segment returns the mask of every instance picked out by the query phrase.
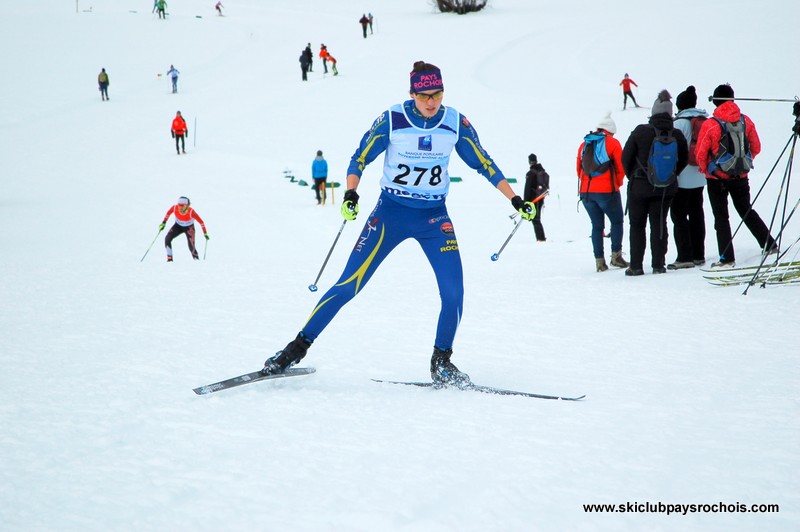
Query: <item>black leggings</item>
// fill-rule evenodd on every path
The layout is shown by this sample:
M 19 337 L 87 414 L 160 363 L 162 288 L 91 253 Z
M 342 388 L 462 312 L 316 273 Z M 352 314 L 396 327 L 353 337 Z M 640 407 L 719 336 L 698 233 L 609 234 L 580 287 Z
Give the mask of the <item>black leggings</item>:
M 183 134 L 177 134 L 175 135 L 176 145 L 176 150 L 179 154 L 182 150 L 185 154 L 185 135 Z M 180 142 L 180 147 L 179 145 Z
M 182 226 L 176 223 L 169 230 L 165 238 L 165 245 L 168 257 L 172 257 L 173 253 L 172 248 L 172 241 L 179 235 L 183 233 L 186 234 L 188 246 L 193 258 L 198 259 L 198 254 L 195 247 L 195 228 L 194 224 L 187 226 Z

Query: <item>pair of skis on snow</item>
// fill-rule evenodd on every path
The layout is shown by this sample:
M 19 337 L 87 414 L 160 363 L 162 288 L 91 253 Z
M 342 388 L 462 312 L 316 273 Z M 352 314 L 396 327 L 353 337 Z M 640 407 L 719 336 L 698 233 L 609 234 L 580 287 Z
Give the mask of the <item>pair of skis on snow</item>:
M 800 282 L 800 261 L 794 261 L 758 266 L 750 266 L 724 269 L 702 270 L 705 274 L 704 278 L 711 284 L 719 286 L 733 286 L 749 284 L 758 285 L 793 284 Z
M 310 367 L 290 368 L 283 373 L 264 375 L 259 371 L 249 373 L 192 389 L 197 395 L 207 395 L 219 391 L 224 390 L 259 381 L 307 375 L 314 373 L 316 368 Z M 509 395 L 543 399 L 569 401 L 577 401 L 583 399 L 585 395 L 578 397 L 565 397 L 502 389 L 493 387 L 474 384 L 465 387 L 456 389 L 496 395 Z M 376 379 L 371 379 L 376 382 L 438 389 L 445 387 L 431 382 L 395 381 Z

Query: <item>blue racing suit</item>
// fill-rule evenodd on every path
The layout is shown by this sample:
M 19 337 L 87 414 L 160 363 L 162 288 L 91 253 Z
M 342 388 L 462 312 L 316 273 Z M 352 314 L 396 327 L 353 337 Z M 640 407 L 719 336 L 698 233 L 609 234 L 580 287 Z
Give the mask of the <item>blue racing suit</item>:
M 505 178 L 480 144 L 477 133 L 466 118 L 454 109 L 442 106 L 436 116 L 427 119 L 418 112 L 411 99 L 384 112 L 363 137 L 350 162 L 348 173 L 361 177 L 364 168 L 380 154 L 386 152 L 381 183 L 382 192 L 376 206 L 367 219 L 340 278 L 322 297 L 301 332 L 312 343 L 343 306 L 360 292 L 389 253 L 405 239 L 414 238 L 421 246 L 435 273 L 442 302 L 434 345 L 441 349 L 451 349 L 462 314 L 463 300 L 463 273 L 457 239 L 445 205 L 449 185 L 448 162 L 453 148 L 467 165 L 476 170 L 495 186 Z

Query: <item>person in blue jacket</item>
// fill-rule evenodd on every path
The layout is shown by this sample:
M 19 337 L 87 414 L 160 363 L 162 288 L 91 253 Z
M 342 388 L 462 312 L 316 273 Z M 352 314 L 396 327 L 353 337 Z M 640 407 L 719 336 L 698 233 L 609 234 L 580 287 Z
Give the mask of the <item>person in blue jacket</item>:
M 434 271 L 441 299 L 441 304 L 430 367 L 431 377 L 436 385 L 466 387 L 470 385 L 470 378 L 450 361 L 455 335 L 462 315 L 463 297 L 463 272 L 456 233 L 445 204 L 450 182 L 448 166 L 453 149 L 464 162 L 483 176 L 506 197 L 525 220 L 532 220 L 536 213 L 535 205 L 522 200 L 513 190 L 501 171 L 481 145 L 476 131 L 467 118 L 455 109 L 442 105 L 444 87 L 440 68 L 417 60 L 410 75 L 410 99 L 383 112 L 364 135 L 350 162 L 347 172 L 347 189 L 341 209 L 344 220 L 355 220 L 359 210 L 358 188 L 364 168 L 385 152 L 382 176 L 380 180 L 381 193 L 358 238 L 340 278 L 321 298 L 297 337 L 283 349 L 265 361 L 263 374 L 280 373 L 301 360 L 311 345 L 345 304 L 362 290 L 381 263 L 394 248 L 406 239 L 413 238 L 419 243 Z
M 312 164 L 312 175 L 316 196 L 317 204 L 324 206 L 326 199 L 326 183 L 328 171 L 328 166 L 327 162 L 323 157 L 323 152 L 319 149 Z

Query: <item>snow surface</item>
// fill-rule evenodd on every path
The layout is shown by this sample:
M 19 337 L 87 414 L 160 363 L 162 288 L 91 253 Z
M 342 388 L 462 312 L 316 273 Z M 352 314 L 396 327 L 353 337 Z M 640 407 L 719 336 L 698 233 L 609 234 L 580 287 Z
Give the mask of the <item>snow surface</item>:
M 717 83 L 731 82 L 740 97 L 791 98 L 797 94 L 798 3 L 792 0 L 675 2 L 494 0 L 484 12 L 463 16 L 437 14 L 427 0 L 373 0 L 365 5 L 317 0 L 226 2 L 225 17 L 215 16 L 213 0 L 171 0 L 166 22 L 152 14 L 150 0 L 41 0 L 8 5 L 0 24 L 3 96 L 0 100 L 0 391 L 0 530 L 23 530 L 797 530 L 800 525 L 797 290 L 791 287 L 721 288 L 708 285 L 698 269 L 626 279 L 621 270 L 595 273 L 586 213 L 577 207 L 574 156 L 582 137 L 611 109 L 622 142 L 649 109 L 621 111 L 620 79 L 626 71 L 638 82 L 637 97 L 647 107 L 665 86 L 674 95 L 694 83 L 703 108 Z M 419 247 L 407 242 L 392 254 L 363 293 L 345 308 L 314 345 L 306 360 L 318 373 L 198 397 L 191 388 L 253 370 L 295 336 L 320 295 L 308 291 L 341 224 L 338 188 L 334 207 L 316 207 L 312 192 L 283 178 L 285 168 L 308 182 L 313 155 L 322 149 L 338 182 L 359 139 L 380 112 L 407 96 L 407 73 L 418 58 L 441 66 L 447 90 L 445 101 L 470 117 L 490 153 L 521 193 L 528 153 L 535 152 L 551 174 L 552 192 L 543 214 L 548 243 L 536 245 L 531 227 L 522 227 L 496 263 L 489 260 L 513 228 L 508 201 L 454 156 L 450 206 L 465 266 L 465 309 L 453 359 L 479 383 L 543 393 L 588 396 L 579 404 L 375 384 L 370 378 L 426 380 L 438 308 L 436 283 Z M 173 264 L 166 265 L 162 233 L 141 263 L 166 209 L 181 195 L 188 195 L 209 228 L 207 260 L 193 262 L 179 239 Z M 757 124 L 764 146 L 752 178 L 754 191 L 763 183 L 791 135 L 791 103 L 740 103 Z M 778 504 L 779 513 L 585 513 L 584 503 Z M 339 62 L 340 77 L 323 77 L 318 59 L 307 83 L 301 83 L 297 56 L 309 40 L 315 53 L 323 41 Z M 348 224 L 318 285 L 323 291 L 338 277 L 361 222 Z M 168 128 L 178 108 L 190 124 L 188 155 L 176 157 Z M 756 205 L 766 221 L 772 215 L 786 163 L 784 156 Z M 362 211 L 374 205 L 381 164 L 370 165 L 361 184 Z M 735 238 L 740 265 L 757 263 L 758 245 L 745 229 Z M 101 66 L 109 71 L 111 101 L 101 102 L 95 81 Z M 375 14 L 375 34 L 364 40 L 357 21 L 365 10 Z M 713 221 L 707 204 L 707 259 L 715 259 Z M 164 74 L 172 63 L 183 73 L 175 96 Z M 795 184 L 788 193 L 790 208 L 798 198 Z M 735 39 L 718 28 L 741 28 Z M 800 232 L 788 225 L 785 244 Z

